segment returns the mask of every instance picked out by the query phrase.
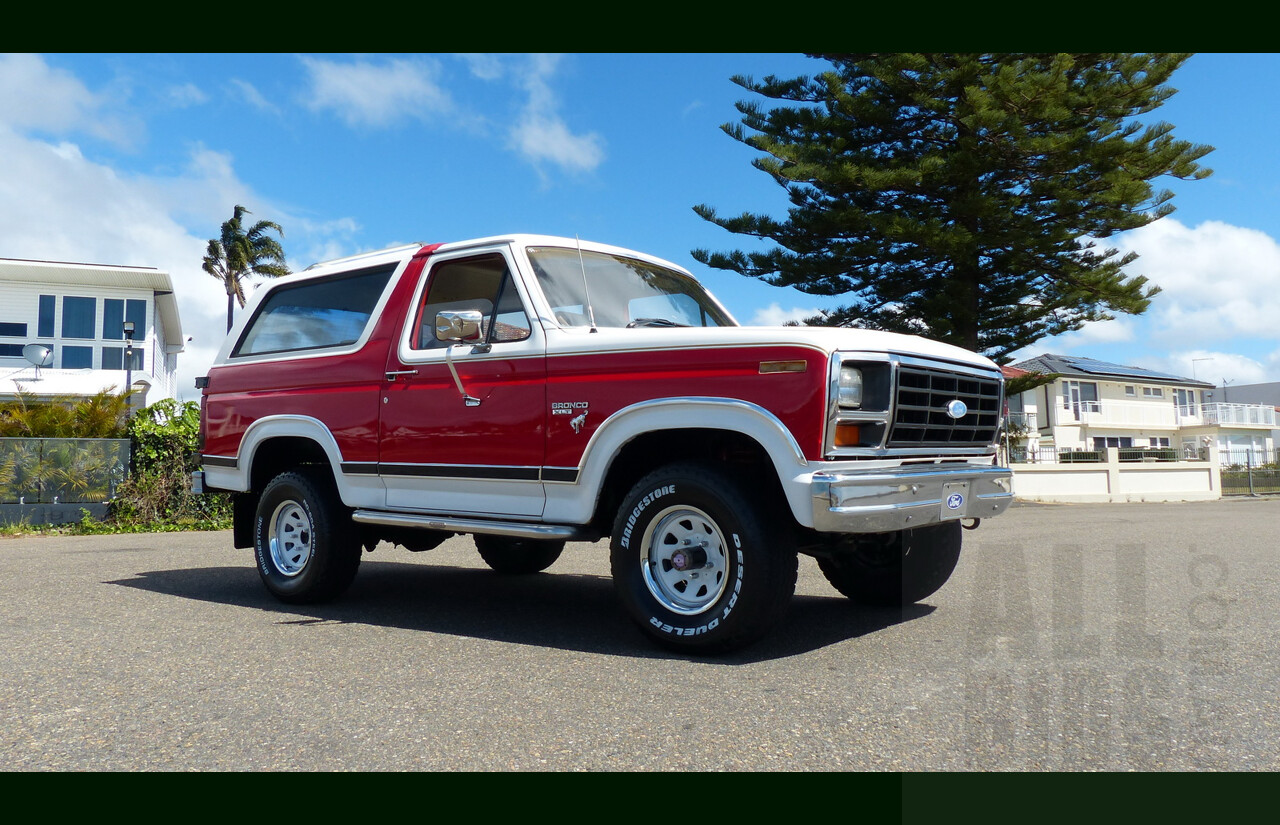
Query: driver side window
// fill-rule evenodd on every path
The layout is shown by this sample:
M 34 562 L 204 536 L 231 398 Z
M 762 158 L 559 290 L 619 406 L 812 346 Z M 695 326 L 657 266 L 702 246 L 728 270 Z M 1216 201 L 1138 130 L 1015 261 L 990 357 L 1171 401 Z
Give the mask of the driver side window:
M 435 338 L 435 316 L 442 311 L 479 311 L 483 318 L 481 325 L 482 343 L 499 343 L 525 340 L 531 335 L 531 326 L 514 284 L 505 257 L 497 253 L 444 262 L 432 268 L 421 306 L 418 311 L 412 348 L 419 350 L 446 347 L 448 343 Z

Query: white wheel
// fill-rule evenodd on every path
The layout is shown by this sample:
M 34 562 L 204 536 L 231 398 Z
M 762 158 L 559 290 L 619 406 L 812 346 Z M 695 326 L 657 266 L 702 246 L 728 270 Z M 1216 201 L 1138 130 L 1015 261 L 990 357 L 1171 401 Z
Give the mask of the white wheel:
M 729 560 L 726 553 L 724 536 L 710 516 L 696 507 L 674 506 L 659 512 L 646 529 L 640 545 L 644 580 L 652 596 L 665 608 L 680 615 L 694 616 L 706 611 L 721 598 L 728 583 Z
M 283 576 L 292 578 L 304 570 L 312 555 L 313 527 L 309 515 L 301 504 L 292 500 L 285 500 L 279 504 L 270 518 L 268 529 L 268 546 L 272 563 Z

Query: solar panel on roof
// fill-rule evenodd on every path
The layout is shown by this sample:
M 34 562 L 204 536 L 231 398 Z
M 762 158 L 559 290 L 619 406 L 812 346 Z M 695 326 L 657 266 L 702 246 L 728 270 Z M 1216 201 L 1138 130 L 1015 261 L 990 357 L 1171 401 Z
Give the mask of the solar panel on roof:
M 1086 373 L 1139 378 L 1176 381 L 1186 381 L 1187 379 L 1181 377 L 1140 368 L 1122 366 L 1083 357 L 1064 357 L 1062 361 Z

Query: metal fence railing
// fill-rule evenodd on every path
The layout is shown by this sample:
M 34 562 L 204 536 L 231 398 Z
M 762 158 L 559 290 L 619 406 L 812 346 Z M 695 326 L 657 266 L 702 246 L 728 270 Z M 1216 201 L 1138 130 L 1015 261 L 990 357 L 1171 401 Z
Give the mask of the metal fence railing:
M 1274 449 L 1244 448 L 1232 448 L 1220 451 L 1222 495 L 1257 495 L 1271 493 L 1280 493 L 1280 452 Z
M 1014 464 L 1060 464 L 1103 463 L 1107 461 L 1107 451 L 1103 449 L 1072 449 L 1068 448 L 1054 449 L 1047 448 L 1043 449 L 1013 446 L 1008 449 L 1008 462 Z M 1207 448 L 1181 449 L 1169 447 L 1117 448 L 1117 460 L 1124 463 L 1146 462 L 1206 461 L 1210 458 Z
M 118 486 L 127 475 L 130 457 L 130 439 L 12 438 L 0 438 L 0 504 L 102 503 L 113 499 Z

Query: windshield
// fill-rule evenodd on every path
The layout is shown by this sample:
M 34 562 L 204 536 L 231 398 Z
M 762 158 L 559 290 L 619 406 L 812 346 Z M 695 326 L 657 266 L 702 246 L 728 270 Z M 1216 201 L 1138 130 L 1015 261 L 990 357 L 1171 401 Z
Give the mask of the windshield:
M 542 290 L 553 310 L 558 324 L 567 327 L 626 327 L 731 326 L 735 323 L 721 310 L 695 280 L 678 272 L 629 258 L 568 248 L 531 247 L 527 251 Z

